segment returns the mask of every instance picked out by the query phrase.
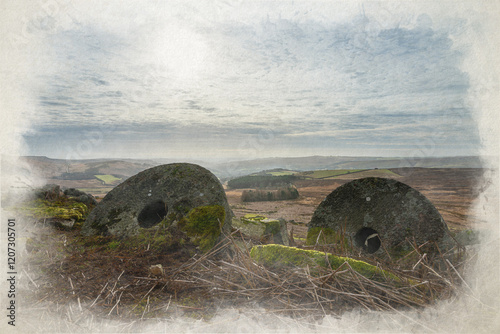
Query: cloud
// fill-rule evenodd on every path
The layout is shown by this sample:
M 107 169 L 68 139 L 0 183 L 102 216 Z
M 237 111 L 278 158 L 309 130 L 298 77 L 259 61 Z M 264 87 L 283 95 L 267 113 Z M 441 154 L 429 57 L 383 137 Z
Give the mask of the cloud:
M 172 145 L 180 145 L 179 139 L 188 147 L 194 146 L 186 134 L 204 133 L 207 141 L 218 141 L 223 129 L 234 144 L 241 144 L 245 135 L 256 135 L 259 128 L 272 129 L 277 146 L 286 146 L 289 138 L 308 137 L 312 145 L 320 145 L 327 152 L 334 153 L 336 146 L 321 138 L 336 137 L 350 138 L 345 147 L 379 137 L 377 143 L 414 141 L 419 134 L 440 133 L 436 144 L 457 152 L 464 143 L 478 143 L 477 131 L 465 98 L 470 87 L 469 75 L 462 70 L 461 65 L 468 50 L 455 42 L 466 29 L 464 19 L 451 16 L 437 21 L 435 13 L 420 15 L 421 9 L 412 14 L 399 15 L 400 7 L 377 8 L 343 4 L 345 11 L 340 13 L 337 6 L 322 4 L 321 9 L 309 3 L 300 3 L 295 7 L 269 3 L 262 7 L 246 2 L 237 7 L 217 2 L 209 5 L 191 3 L 159 4 L 151 2 L 138 9 L 135 5 L 115 6 L 111 4 L 94 6 L 78 3 L 66 11 L 74 18 L 73 22 L 45 35 L 36 71 L 31 79 L 37 99 L 34 129 L 42 139 L 45 129 L 59 128 L 61 133 L 73 126 L 96 126 L 111 122 L 118 127 L 127 127 L 132 138 L 145 138 L 150 124 L 164 124 L 166 129 L 172 126 L 184 129 L 169 136 Z M 107 137 L 116 142 L 117 131 Z M 289 146 L 297 145 L 296 141 L 288 141 Z

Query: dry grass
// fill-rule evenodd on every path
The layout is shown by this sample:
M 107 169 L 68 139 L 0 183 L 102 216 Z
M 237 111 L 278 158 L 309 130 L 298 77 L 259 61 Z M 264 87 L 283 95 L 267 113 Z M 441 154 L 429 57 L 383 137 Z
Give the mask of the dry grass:
M 419 310 L 440 300 L 454 296 L 462 283 L 460 271 L 464 263 L 454 266 L 445 261 L 447 269 L 440 272 L 434 269 L 426 254 L 420 254 L 417 247 L 414 254 L 417 260 L 410 266 L 394 268 L 382 267 L 395 273 L 401 281 L 378 282 L 359 274 L 346 263 L 334 270 L 320 267 L 308 268 L 267 268 L 253 261 L 245 247 L 241 247 L 246 238 L 237 230 L 227 237 L 210 252 L 189 257 L 186 253 L 158 254 L 150 250 L 122 250 L 109 252 L 107 247 L 109 240 L 101 240 L 102 245 L 91 246 L 83 244 L 77 232 L 52 231 L 45 236 L 44 247 L 29 255 L 28 286 L 35 301 L 34 305 L 49 302 L 58 305 L 71 305 L 78 310 L 86 310 L 99 317 L 142 320 L 151 319 L 163 319 L 182 315 L 197 319 L 211 319 L 219 309 L 230 307 L 243 310 L 264 309 L 268 312 L 288 316 L 295 319 L 317 319 L 328 315 L 339 316 L 343 313 L 358 308 L 373 311 L 386 311 Z M 161 263 L 166 272 L 160 276 L 152 276 L 149 272 L 149 266 Z

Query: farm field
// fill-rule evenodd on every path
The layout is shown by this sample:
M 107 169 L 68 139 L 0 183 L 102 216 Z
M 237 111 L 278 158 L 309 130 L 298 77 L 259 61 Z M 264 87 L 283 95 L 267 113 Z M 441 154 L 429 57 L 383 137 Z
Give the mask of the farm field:
M 122 180 L 120 179 L 122 178 L 118 178 L 113 175 L 107 174 L 109 175 L 95 175 L 96 178 L 104 182 L 104 184 L 110 185 L 111 184 L 115 183 Z
M 360 172 L 363 170 L 355 169 L 342 169 L 340 170 L 318 170 L 309 172 L 305 172 L 299 173 L 299 175 L 307 179 L 324 179 L 331 178 L 342 175 Z
M 265 173 L 273 176 L 293 175 L 299 173 L 295 171 L 277 171 L 275 172 L 271 172 Z
M 356 178 L 374 177 L 378 177 L 393 178 L 397 179 L 402 176 L 398 174 L 391 170 L 387 169 L 375 169 L 371 170 L 360 170 L 356 172 L 346 173 L 331 177 L 331 178 L 340 179 L 345 179 L 352 180 L 354 176 Z M 350 175 L 353 174 L 355 175 Z

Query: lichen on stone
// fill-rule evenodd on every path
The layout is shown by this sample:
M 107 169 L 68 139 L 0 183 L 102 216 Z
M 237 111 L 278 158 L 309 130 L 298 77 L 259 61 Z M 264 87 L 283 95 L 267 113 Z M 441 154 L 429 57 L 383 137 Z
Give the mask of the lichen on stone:
M 253 214 L 247 214 L 240 218 L 242 223 L 249 224 L 249 223 L 254 224 L 259 224 L 262 220 L 266 219 L 266 217 L 261 215 Z
M 289 245 L 289 240 L 287 228 L 287 222 L 283 219 L 271 219 L 261 215 L 251 214 L 247 214 L 239 219 L 233 217 L 232 226 L 238 228 L 243 233 L 249 236 L 260 239 L 264 243 L 274 243 L 278 244 Z
M 210 206 L 203 206 L 191 209 L 187 215 L 177 223 L 180 230 L 185 232 L 190 239 L 192 243 L 199 247 L 204 252 L 210 250 L 215 244 L 221 233 L 224 222 L 225 215 L 226 215 L 224 207 L 217 205 Z
M 280 231 L 280 225 L 279 221 L 270 221 L 265 224 L 266 227 L 264 233 L 266 235 L 275 235 L 279 233 Z

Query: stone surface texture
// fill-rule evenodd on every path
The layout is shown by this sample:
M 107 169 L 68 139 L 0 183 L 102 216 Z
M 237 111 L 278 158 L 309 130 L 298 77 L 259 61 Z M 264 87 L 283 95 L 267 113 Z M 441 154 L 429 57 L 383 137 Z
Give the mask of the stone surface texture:
M 279 244 L 289 246 L 290 242 L 287 227 L 287 221 L 284 219 L 270 219 L 263 216 L 249 214 L 239 219 L 233 217 L 232 226 L 240 230 L 244 234 L 252 238 L 257 239 L 264 243 L 268 243 Z
M 448 237 L 448 227 L 437 210 L 428 199 L 416 190 L 407 185 L 392 179 L 378 178 L 371 177 L 352 181 L 341 186 L 328 195 L 316 210 L 309 225 L 309 232 L 318 228 L 328 228 L 330 232 L 350 238 L 355 246 L 367 251 L 367 247 L 372 246 L 368 253 L 384 253 L 383 247 L 379 247 L 380 243 L 394 254 L 394 250 L 405 244 L 405 239 L 415 240 L 419 245 L 429 241 L 439 242 L 444 238 Z
M 68 198 L 72 198 L 81 202 L 85 204 L 94 206 L 98 204 L 95 198 L 90 194 L 88 194 L 84 192 L 74 188 L 64 189 L 64 196 L 65 194 Z
M 222 229 L 225 234 L 229 234 L 231 230 L 231 219 L 233 215 L 229 207 L 223 187 L 215 175 L 203 167 L 194 164 L 182 163 L 174 163 L 150 168 L 131 177 L 110 191 L 89 215 L 82 228 L 82 234 L 87 235 L 112 235 L 124 237 L 136 234 L 142 228 L 150 228 L 161 222 L 167 216 L 172 221 L 179 221 L 193 208 L 210 205 L 221 205 L 225 210 L 225 221 Z

